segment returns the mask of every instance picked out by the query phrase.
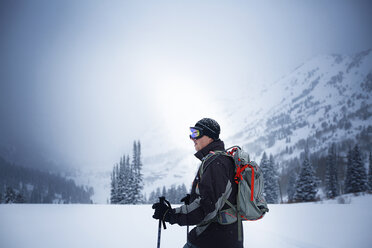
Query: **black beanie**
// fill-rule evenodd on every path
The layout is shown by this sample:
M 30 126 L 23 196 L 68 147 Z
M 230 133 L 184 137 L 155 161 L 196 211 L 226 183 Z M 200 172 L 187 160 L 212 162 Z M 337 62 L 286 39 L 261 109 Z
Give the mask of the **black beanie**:
M 213 139 L 213 140 L 217 140 L 219 139 L 220 129 L 220 125 L 214 120 L 210 118 L 204 118 L 200 120 L 195 124 L 195 127 L 198 127 L 202 129 L 204 134 L 205 135 Z

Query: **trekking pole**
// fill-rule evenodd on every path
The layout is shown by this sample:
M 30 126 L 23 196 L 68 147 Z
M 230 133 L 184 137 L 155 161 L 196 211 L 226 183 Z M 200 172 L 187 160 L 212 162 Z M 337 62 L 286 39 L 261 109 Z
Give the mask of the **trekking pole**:
M 189 226 L 187 223 L 187 229 L 186 240 L 187 242 L 189 230 Z M 188 214 L 187 204 L 186 206 L 186 211 Z M 187 214 L 186 217 L 187 219 Z
M 185 204 L 186 210 L 186 222 L 188 222 L 187 218 L 188 210 L 188 205 L 190 202 L 190 195 L 188 194 L 187 193 L 186 197 L 182 198 L 181 201 L 182 202 L 186 203 Z M 187 241 L 189 230 L 189 226 L 187 223 L 187 230 L 186 241 Z
M 186 240 L 186 242 L 187 242 L 189 230 L 189 225 L 187 224 Z M 188 209 L 187 205 L 185 205 L 186 209 L 186 214 L 187 212 L 188 214 Z M 187 213 L 186 215 L 186 222 L 189 222 L 187 220 Z
M 157 248 L 160 248 L 161 232 L 161 225 L 163 221 L 163 226 L 165 230 L 166 228 L 165 222 L 160 219 L 159 218 L 158 233 Z M 159 197 L 159 201 L 162 205 L 164 203 L 165 199 L 165 197 Z

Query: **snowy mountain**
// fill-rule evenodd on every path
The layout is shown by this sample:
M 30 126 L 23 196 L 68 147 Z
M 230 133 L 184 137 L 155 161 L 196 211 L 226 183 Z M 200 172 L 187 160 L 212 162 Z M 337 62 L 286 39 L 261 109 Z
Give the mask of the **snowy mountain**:
M 217 108 L 218 113 L 212 112 L 210 117 L 218 116 L 217 121 L 223 120 L 221 136 L 227 147 L 234 145 L 239 145 L 249 152 L 252 159 L 260 162 L 263 151 L 274 156 L 276 161 L 284 168 L 292 158 L 298 157 L 304 150 L 305 145 L 309 144 L 310 152 L 324 154 L 332 142 L 337 142 L 343 152 L 358 141 L 362 151 L 368 151 L 372 145 L 372 49 L 351 56 L 343 55 L 326 55 L 316 57 L 304 63 L 293 71 L 276 82 L 264 86 L 258 85 L 253 88 L 248 84 L 245 89 L 236 90 L 237 94 L 233 99 L 219 99 L 219 106 L 227 106 L 223 109 Z M 144 192 L 147 197 L 157 188 L 165 186 L 169 188 L 173 185 L 183 185 L 190 187 L 200 162 L 191 154 L 195 152 L 192 145 L 182 140 L 184 146 L 174 146 L 169 144 L 169 135 L 163 127 L 155 125 L 142 140 L 143 148 L 143 170 L 145 185 Z M 112 165 L 107 165 L 107 170 L 95 171 L 86 170 L 65 173 L 67 177 L 73 179 L 79 184 L 93 186 L 95 193 L 92 200 L 96 203 L 106 203 L 110 193 L 110 176 Z M 11 161 L 16 162 L 22 158 L 25 165 L 42 165 L 49 170 L 62 167 L 57 162 L 48 160 L 44 154 L 39 155 L 30 148 L 20 149 L 15 146 L 0 145 L 0 154 Z M 20 154 L 21 150 L 27 151 L 31 154 Z M 63 160 L 59 158 L 55 161 Z
M 299 67 L 290 74 L 261 91 L 257 102 L 258 106 L 251 116 L 251 122 L 245 125 L 244 129 L 229 139 L 240 144 L 251 153 L 257 161 L 263 152 L 271 153 L 275 156 L 277 161 L 285 161 L 296 156 L 303 151 L 307 142 L 311 152 L 326 152 L 332 142 L 344 143 L 344 149 L 358 138 L 358 142 L 364 150 L 371 145 L 372 117 L 372 49 L 352 56 L 333 55 L 316 57 Z
M 363 150 L 368 150 L 372 142 L 372 49 L 351 56 L 341 55 L 328 55 L 315 57 L 298 67 L 291 73 L 270 85 L 265 86 L 258 91 L 248 88 L 241 91 L 245 94 L 221 104 L 229 107 L 221 111 L 231 125 L 229 127 L 235 130 L 234 134 L 224 139 L 226 146 L 238 144 L 248 151 L 253 159 L 259 162 L 264 151 L 275 156 L 276 161 L 285 166 L 287 161 L 300 155 L 307 143 L 311 153 L 325 154 L 332 142 L 337 142 L 345 152 L 349 146 L 358 142 Z M 144 190 L 148 193 L 157 187 L 183 184 L 190 185 L 198 165 L 198 161 L 191 155 L 193 151 L 176 150 L 161 154 L 145 157 L 144 168 L 146 186 Z

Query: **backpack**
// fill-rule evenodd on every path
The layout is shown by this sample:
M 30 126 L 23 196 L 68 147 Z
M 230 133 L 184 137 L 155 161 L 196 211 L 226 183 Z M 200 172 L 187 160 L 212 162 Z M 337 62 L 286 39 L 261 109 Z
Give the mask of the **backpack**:
M 239 241 L 242 241 L 242 228 L 241 230 L 242 221 L 251 221 L 260 219 L 269 211 L 266 200 L 263 195 L 264 185 L 264 178 L 259 166 L 254 161 L 250 161 L 248 154 L 238 146 L 233 146 L 224 151 L 218 151 L 212 152 L 205 157 L 200 168 L 199 173 L 200 177 L 202 176 L 204 169 L 205 171 L 204 165 L 206 161 L 211 162 L 219 155 L 229 156 L 234 160 L 235 170 L 235 175 L 234 180 L 238 185 L 237 205 L 234 205 L 228 201 L 225 196 L 224 202 L 231 207 L 224 210 L 220 210 L 214 220 L 220 224 L 225 225 L 231 224 L 237 221 L 238 223 L 238 229 Z

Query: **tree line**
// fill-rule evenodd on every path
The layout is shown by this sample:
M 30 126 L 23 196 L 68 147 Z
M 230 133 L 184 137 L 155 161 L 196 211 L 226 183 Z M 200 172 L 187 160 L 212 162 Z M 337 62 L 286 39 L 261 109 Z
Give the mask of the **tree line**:
M 94 194 L 93 187 L 80 186 L 76 185 L 74 181 L 55 174 L 40 171 L 35 169 L 27 168 L 9 163 L 0 156 L 0 203 L 57 203 L 61 204 L 74 203 L 92 203 L 90 197 Z
M 110 204 L 137 204 L 146 203 L 142 194 L 143 186 L 142 164 L 141 157 L 141 145 L 140 141 L 134 141 L 133 147 L 132 162 L 129 155 L 125 156 L 125 155 L 120 158 L 120 162 L 114 165 L 113 170 L 111 176 L 111 181 Z
M 293 159 L 287 169 L 282 169 L 279 174 L 279 167 L 272 154 L 268 155 L 264 151 L 260 163 L 260 167 L 264 177 L 264 194 L 267 202 L 271 204 L 287 202 L 307 202 L 319 200 L 319 194 L 321 189 L 324 193 L 324 197 L 332 199 L 342 194 L 372 191 L 372 155 L 370 152 L 368 157 L 369 165 L 369 169 L 367 170 L 363 161 L 363 155 L 358 144 L 348 150 L 347 156 L 343 156 L 338 150 L 337 144 L 332 144 L 328 149 L 328 154 L 321 156 L 317 154 L 311 154 L 306 147 L 304 152 L 297 158 Z M 178 204 L 183 197 L 188 193 L 185 185 L 173 185 L 169 188 L 163 187 L 161 191 L 160 187 L 151 192 L 148 199 L 142 195 L 143 185 L 143 181 L 141 155 L 141 144 L 139 140 L 133 144 L 132 162 L 129 155 L 121 157 L 119 163 L 114 165 L 111 177 L 111 193 L 110 200 L 111 204 L 134 204 L 153 203 L 158 201 L 158 197 L 165 196 L 172 204 Z
M 372 191 L 372 155 L 370 151 L 368 159 L 369 163 L 368 171 L 365 166 L 362 153 L 359 146 L 356 145 L 348 150 L 346 158 L 337 151 L 337 144 L 332 144 L 328 149 L 328 154 L 324 156 L 311 155 L 305 147 L 305 151 L 302 155 L 301 161 L 297 158 L 294 160 L 297 165 L 292 165 L 288 171 L 284 172 L 280 175 L 277 171 L 278 167 L 275 163 L 271 154 L 268 160 L 266 153 L 263 154 L 260 165 L 264 175 L 265 184 L 264 189 L 265 196 L 268 203 L 276 203 L 283 202 L 282 196 L 283 194 L 282 190 L 283 184 L 279 181 L 286 181 L 287 202 L 306 202 L 319 200 L 318 192 L 321 188 L 324 193 L 324 197 L 328 199 L 332 199 L 342 194 L 365 192 Z
M 320 200 L 318 193 L 321 188 L 324 193 L 324 197 L 328 199 L 332 199 L 342 194 L 372 191 L 372 153 L 370 152 L 368 157 L 369 165 L 368 171 L 363 163 L 362 154 L 358 145 L 350 148 L 346 157 L 341 156 L 338 152 L 336 144 L 332 144 L 328 150 L 328 154 L 324 157 L 314 154 L 310 154 L 309 150 L 305 146 L 305 151 L 301 155 L 301 159 L 296 158 L 297 166 L 291 168 L 289 173 L 279 173 L 278 168 L 278 164 L 276 163 L 272 154 L 268 156 L 266 152 L 263 153 L 260 163 L 260 167 L 264 178 L 264 193 L 266 201 L 271 204 L 284 203 L 283 195 L 286 194 L 288 203 L 299 202 L 308 202 Z M 164 185 L 162 189 L 158 188 L 150 194 L 147 203 L 152 203 L 157 202 L 160 196 L 164 196 L 173 204 L 179 204 L 181 199 L 188 193 L 185 184 L 177 186 L 173 185 L 167 189 Z M 284 191 L 281 181 L 284 177 L 288 177 L 286 190 Z
M 147 203 L 151 204 L 159 201 L 159 197 L 164 196 L 170 203 L 175 204 L 180 204 L 180 200 L 184 197 L 185 197 L 188 192 L 186 188 L 185 184 L 177 185 L 179 186 L 173 185 L 167 189 L 164 185 L 161 191 L 160 187 L 159 186 L 156 190 L 151 192 L 149 197 L 147 201 Z

